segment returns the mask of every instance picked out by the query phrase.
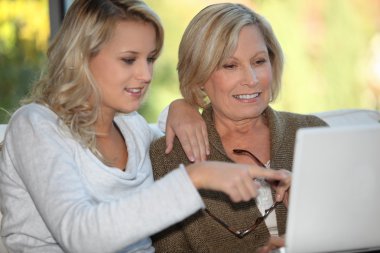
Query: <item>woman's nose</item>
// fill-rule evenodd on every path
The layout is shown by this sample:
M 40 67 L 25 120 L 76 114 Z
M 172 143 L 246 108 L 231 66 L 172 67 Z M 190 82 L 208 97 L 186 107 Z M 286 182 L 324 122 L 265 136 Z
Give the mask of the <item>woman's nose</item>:
M 244 72 L 244 85 L 254 86 L 255 85 L 258 83 L 258 74 L 256 70 L 253 66 L 250 66 L 246 68 Z
M 137 69 L 135 75 L 136 73 L 136 79 L 137 79 L 145 83 L 150 83 L 152 79 L 152 75 L 153 69 L 152 65 L 147 62 L 142 62 L 142 63 L 138 65 Z

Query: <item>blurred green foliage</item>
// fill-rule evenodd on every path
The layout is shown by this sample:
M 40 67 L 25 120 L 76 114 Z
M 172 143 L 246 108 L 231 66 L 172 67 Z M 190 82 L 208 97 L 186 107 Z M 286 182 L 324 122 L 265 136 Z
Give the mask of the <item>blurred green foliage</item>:
M 285 68 L 282 93 L 274 105 L 275 109 L 304 113 L 345 108 L 365 108 L 374 109 L 376 105 L 376 98 L 380 96 L 372 87 L 374 79 L 367 70 L 371 68 L 370 63 L 370 42 L 380 31 L 380 0 L 255 0 L 232 1 L 248 5 L 266 17 L 271 23 L 283 47 L 285 54 Z M 43 68 L 49 35 L 48 0 L 0 0 L 0 107 L 10 112 L 18 106 L 19 99 L 26 94 L 30 86 Z M 155 122 L 160 111 L 174 99 L 180 97 L 176 69 L 178 45 L 183 32 L 193 16 L 206 6 L 219 1 L 206 0 L 145 0 L 159 14 L 165 28 L 165 43 L 163 52 L 156 65 L 154 77 L 148 98 L 140 111 L 149 122 Z M 0 111 L 0 123 L 6 122 L 9 117 L 4 111 Z
M 8 121 L 11 112 L 19 106 L 19 100 L 26 95 L 32 83 L 37 79 L 46 59 L 45 54 L 47 48 L 49 33 L 49 21 L 47 0 L 30 0 L 18 1 L 0 0 L 0 123 L 4 123 Z

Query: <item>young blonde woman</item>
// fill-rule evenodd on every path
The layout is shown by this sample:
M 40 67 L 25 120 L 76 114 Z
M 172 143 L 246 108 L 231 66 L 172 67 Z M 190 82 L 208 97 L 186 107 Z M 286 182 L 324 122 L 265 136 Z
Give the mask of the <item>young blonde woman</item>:
M 249 200 L 257 195 L 258 184 L 253 183 L 252 178 L 261 177 L 279 180 L 286 184 L 289 180 L 288 176 L 274 171 L 265 171 L 257 166 L 232 164 L 217 162 L 201 162 L 186 166 L 178 165 L 176 170 L 154 183 L 148 151 L 149 145 L 156 137 L 146 122 L 137 112 L 152 79 L 153 65 L 161 50 L 163 41 L 163 30 L 156 14 L 139 0 L 75 0 L 69 10 L 59 33 L 48 51 L 48 68 L 40 81 L 35 86 L 27 103 L 16 111 L 9 122 L 0 154 L 0 191 L 2 219 L 1 236 L 9 252 L 154 252 L 149 236 L 185 218 L 200 209 L 204 208 L 204 204 L 197 190 L 201 188 L 225 192 L 234 201 Z

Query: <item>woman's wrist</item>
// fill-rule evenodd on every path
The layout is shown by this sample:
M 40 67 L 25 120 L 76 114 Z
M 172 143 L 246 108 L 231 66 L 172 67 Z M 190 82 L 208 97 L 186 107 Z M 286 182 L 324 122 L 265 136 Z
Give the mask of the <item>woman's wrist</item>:
M 197 163 L 195 164 L 191 164 L 186 166 L 185 169 L 186 170 L 188 174 L 190 179 L 195 187 L 195 188 L 200 189 L 202 186 L 202 174 L 201 176 L 199 172 L 200 170 L 200 164 L 202 163 Z

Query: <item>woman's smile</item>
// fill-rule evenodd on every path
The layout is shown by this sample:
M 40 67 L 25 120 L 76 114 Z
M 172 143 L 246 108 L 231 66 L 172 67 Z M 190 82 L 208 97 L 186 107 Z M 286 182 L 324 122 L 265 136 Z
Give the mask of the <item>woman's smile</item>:
M 254 92 L 256 93 L 246 94 L 233 95 L 234 98 L 242 102 L 251 102 L 255 101 L 255 99 L 259 97 L 261 93 L 262 92 Z

